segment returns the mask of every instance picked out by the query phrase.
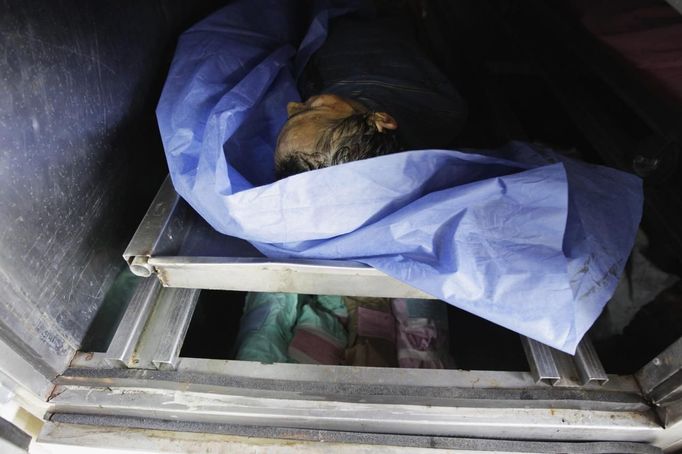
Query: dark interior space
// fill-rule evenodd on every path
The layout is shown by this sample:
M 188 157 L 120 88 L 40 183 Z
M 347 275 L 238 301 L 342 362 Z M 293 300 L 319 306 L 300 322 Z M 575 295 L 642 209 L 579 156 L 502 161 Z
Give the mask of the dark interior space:
M 245 292 L 232 292 L 207 290 L 202 292 L 198 301 L 180 356 L 215 359 L 234 359 L 234 346 L 237 336 L 244 303 Z
M 451 306 L 448 310 L 448 320 L 450 336 L 450 353 L 458 368 L 468 370 L 528 371 L 528 368 L 518 334 Z M 180 356 L 213 359 L 234 359 L 234 348 L 244 304 L 244 292 L 203 291 L 198 302 Z
M 265 451 L 422 451 L 430 448 L 471 452 L 682 452 L 682 0 L 0 0 L 0 446 L 40 452 Z
M 671 121 L 659 121 L 649 106 L 640 104 L 641 92 L 617 90 L 570 41 L 587 33 L 573 15 L 563 14 L 565 6 L 561 1 L 539 2 L 457 0 L 449 1 L 410 2 L 422 40 L 434 59 L 457 85 L 468 102 L 469 118 L 466 127 L 453 146 L 464 149 L 497 147 L 513 139 L 539 143 L 591 163 L 608 165 L 639 174 L 644 180 L 647 199 L 642 227 L 649 238 L 648 257 L 657 267 L 679 276 L 682 272 L 681 185 L 678 144 L 670 138 Z M 682 289 L 679 283 L 644 306 L 621 335 L 595 343 L 608 373 L 632 373 L 682 334 L 682 324 L 679 319 Z M 450 308 L 449 313 L 451 353 L 460 369 L 528 370 L 518 335 L 458 309 Z M 232 359 L 244 297 L 242 292 L 203 291 L 183 346 L 182 356 L 219 359 Z M 153 106 L 159 92 L 177 33 L 216 6 L 219 2 L 204 2 L 204 7 L 181 14 L 168 30 L 167 38 L 150 77 L 141 112 L 153 132 Z M 156 132 L 149 139 L 154 162 L 154 177 L 157 181 L 164 171 Z M 136 197 L 140 207 L 128 209 L 132 224 L 139 216 L 150 195 Z M 599 43 L 585 38 L 572 41 L 599 47 Z M 552 26 L 558 15 L 562 18 L 562 29 Z M 143 158 L 132 153 L 130 165 Z M 101 340 L 84 345 L 102 348 Z
M 448 310 L 450 341 L 450 352 L 457 367 L 466 370 L 528 371 L 528 364 L 518 334 L 459 309 L 453 307 Z
M 514 139 L 539 142 L 588 162 L 613 166 L 639 174 L 644 180 L 647 199 L 642 227 L 651 240 L 646 255 L 657 267 L 679 276 L 682 269 L 680 259 L 680 188 L 679 146 L 665 146 L 680 128 L 664 129 L 671 123 L 680 122 L 679 110 L 667 110 L 671 99 L 649 89 L 646 81 L 636 77 L 634 82 L 620 74 L 598 72 L 574 43 L 587 41 L 587 55 L 602 55 L 594 50 L 601 45 L 591 38 L 573 14 L 567 14 L 568 2 L 522 2 L 501 0 L 481 2 L 463 1 L 438 3 L 438 20 L 455 24 L 460 17 L 468 18 L 457 26 L 442 28 L 451 31 L 448 38 L 463 64 L 457 74 L 470 105 L 470 122 L 463 138 L 463 146 L 492 146 Z M 595 344 L 607 371 L 614 373 L 633 373 L 682 334 L 682 325 L 678 321 L 682 296 L 678 284 L 645 305 L 622 334 Z M 652 161 L 659 163 L 654 168 L 640 165 Z M 618 80 L 618 87 L 605 81 Z

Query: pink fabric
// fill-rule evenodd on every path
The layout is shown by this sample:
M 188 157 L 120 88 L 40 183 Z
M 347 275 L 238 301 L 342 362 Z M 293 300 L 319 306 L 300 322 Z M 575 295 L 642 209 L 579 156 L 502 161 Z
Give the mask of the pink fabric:
M 344 363 L 344 353 L 345 345 L 337 345 L 334 340 L 328 337 L 323 333 L 309 328 L 304 328 L 298 327 L 289 346 L 288 352 L 290 357 L 298 362 L 308 364 L 340 365 Z
M 395 320 L 391 312 L 391 300 L 386 298 L 360 297 L 349 297 L 344 297 L 344 302 L 348 310 L 349 315 L 348 332 L 348 347 L 345 353 L 346 364 L 365 367 L 398 367 L 397 355 L 395 341 Z
M 432 321 L 427 321 L 423 320 L 413 320 L 399 325 L 397 341 L 398 357 L 399 367 L 410 368 L 443 369 L 445 366 L 438 353 L 439 343 L 438 330 Z
M 395 320 L 392 314 L 379 311 L 360 306 L 357 311 L 358 313 L 358 336 L 381 338 L 395 343 Z
M 401 298 L 392 300 L 393 313 L 396 319 L 396 343 L 398 354 L 398 362 L 401 368 L 416 368 L 439 369 L 453 367 L 454 365 L 448 354 L 449 342 L 447 311 L 442 301 L 432 300 L 428 301 L 420 300 L 410 300 Z

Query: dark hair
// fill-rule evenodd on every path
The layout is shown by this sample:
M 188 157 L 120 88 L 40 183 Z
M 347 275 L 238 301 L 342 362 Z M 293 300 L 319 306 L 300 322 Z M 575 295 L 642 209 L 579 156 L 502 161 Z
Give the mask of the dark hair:
M 354 114 L 332 123 L 316 142 L 316 154 L 312 156 L 305 153 L 294 152 L 277 164 L 277 178 L 282 178 L 307 171 L 344 163 L 389 154 L 401 150 L 394 130 L 378 131 L 374 121 L 374 112 Z

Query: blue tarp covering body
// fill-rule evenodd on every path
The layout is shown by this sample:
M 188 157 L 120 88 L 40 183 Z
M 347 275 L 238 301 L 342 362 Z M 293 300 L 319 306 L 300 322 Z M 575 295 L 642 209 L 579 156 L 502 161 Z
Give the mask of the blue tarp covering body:
M 324 42 L 329 19 L 350 9 L 318 2 L 312 11 L 300 11 L 300 1 L 235 1 L 182 34 L 156 113 L 175 189 L 219 232 L 248 240 L 266 256 L 277 258 L 339 259 L 363 262 L 451 304 L 561 350 L 572 353 L 613 292 L 629 254 L 641 216 L 642 194 L 640 178 L 619 171 L 578 162 L 516 142 L 496 151 L 414 150 L 304 173 L 274 183 L 273 157 L 275 140 L 286 119 L 286 103 L 299 99 L 295 81 L 310 55 Z

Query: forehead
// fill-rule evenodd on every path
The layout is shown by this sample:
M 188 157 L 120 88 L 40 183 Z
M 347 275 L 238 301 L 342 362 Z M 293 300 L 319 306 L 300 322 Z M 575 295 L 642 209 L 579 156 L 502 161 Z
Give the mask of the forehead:
M 277 148 L 305 150 L 314 148 L 316 142 L 319 136 L 330 126 L 329 121 L 319 114 L 314 112 L 304 112 L 287 121 L 281 131 L 278 139 Z
M 288 159 L 294 154 L 306 160 L 320 165 L 326 156 L 315 148 L 318 142 L 334 123 L 335 121 L 349 116 L 354 113 L 354 108 L 350 102 L 336 95 L 323 94 L 309 98 L 303 106 L 302 111 L 296 113 L 290 117 L 283 127 L 278 138 L 275 153 L 275 165 Z
M 331 127 L 331 121 L 337 117 L 314 111 L 309 111 L 297 115 L 286 122 L 278 138 L 275 156 L 276 163 L 288 158 L 292 153 L 303 154 L 307 155 L 312 158 L 317 153 L 316 145 L 321 136 Z

